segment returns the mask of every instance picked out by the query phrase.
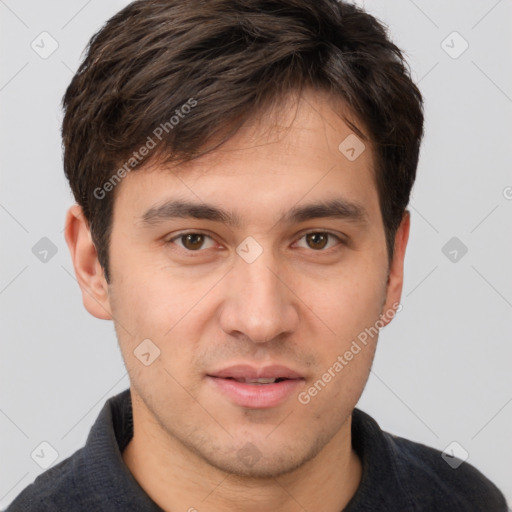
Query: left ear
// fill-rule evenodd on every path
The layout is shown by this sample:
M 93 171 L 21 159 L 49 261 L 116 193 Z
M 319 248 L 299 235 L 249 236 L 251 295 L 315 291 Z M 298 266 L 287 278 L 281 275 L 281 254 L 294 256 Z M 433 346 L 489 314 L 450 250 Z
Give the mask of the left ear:
M 392 309 L 396 312 L 397 306 L 400 302 L 403 284 L 404 264 L 404 260 L 406 248 L 408 242 L 410 227 L 410 212 L 406 210 L 403 216 L 400 224 L 395 235 L 394 248 L 394 254 L 390 265 L 388 278 L 386 299 L 381 318 L 384 327 L 393 319 L 394 315 L 385 314 Z

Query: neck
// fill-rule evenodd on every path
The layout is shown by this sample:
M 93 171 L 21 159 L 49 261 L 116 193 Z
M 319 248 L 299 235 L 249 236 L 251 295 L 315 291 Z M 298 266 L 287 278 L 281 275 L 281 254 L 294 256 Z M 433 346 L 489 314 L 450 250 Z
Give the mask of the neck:
M 286 512 L 301 510 L 322 510 L 326 512 L 338 512 L 344 508 L 355 493 L 361 480 L 362 465 L 351 444 L 351 417 L 350 415 L 337 433 L 316 456 L 291 472 L 271 478 L 257 478 L 243 477 L 227 473 L 212 466 L 199 456 L 188 449 L 160 428 L 141 411 L 133 408 L 134 436 L 123 452 L 123 460 L 139 484 L 153 501 L 162 509 L 168 511 L 173 510 L 221 512 L 275 510 Z

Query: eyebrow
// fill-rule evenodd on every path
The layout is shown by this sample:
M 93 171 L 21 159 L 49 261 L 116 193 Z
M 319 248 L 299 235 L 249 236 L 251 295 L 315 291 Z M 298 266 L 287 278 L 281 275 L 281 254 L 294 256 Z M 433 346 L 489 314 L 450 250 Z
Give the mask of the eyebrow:
M 242 225 L 241 217 L 233 211 L 228 211 L 207 203 L 198 203 L 182 200 L 169 200 L 160 205 L 156 205 L 148 209 L 137 221 L 147 226 L 158 224 L 176 218 L 191 218 L 223 223 L 231 227 L 238 227 Z M 358 224 L 364 225 L 369 223 L 368 213 L 362 205 L 342 198 L 334 199 L 312 203 L 301 206 L 295 206 L 280 216 L 280 223 L 292 224 L 318 218 L 333 218 L 346 220 Z

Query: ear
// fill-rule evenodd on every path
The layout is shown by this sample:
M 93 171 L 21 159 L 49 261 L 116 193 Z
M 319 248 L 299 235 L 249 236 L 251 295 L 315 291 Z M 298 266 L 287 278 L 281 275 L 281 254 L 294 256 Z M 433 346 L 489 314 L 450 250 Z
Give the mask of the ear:
M 387 290 L 386 299 L 381 318 L 384 326 L 388 324 L 395 315 L 384 314 L 391 310 L 396 312 L 397 306 L 400 302 L 403 284 L 404 262 L 406 247 L 408 242 L 410 227 L 410 212 L 406 210 L 403 216 L 400 224 L 395 235 L 394 248 L 394 254 L 390 265 L 387 284 Z
M 100 319 L 108 320 L 112 319 L 108 293 L 108 287 L 103 270 L 99 262 L 96 249 L 92 239 L 88 223 L 79 205 L 74 205 L 67 211 L 65 230 L 65 237 L 71 256 L 77 280 L 82 292 L 83 304 L 90 314 Z

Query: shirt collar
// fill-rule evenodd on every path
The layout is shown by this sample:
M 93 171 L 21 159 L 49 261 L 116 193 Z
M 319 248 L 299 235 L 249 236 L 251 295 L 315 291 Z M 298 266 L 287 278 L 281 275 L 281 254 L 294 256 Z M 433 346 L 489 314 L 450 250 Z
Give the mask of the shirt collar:
M 135 479 L 122 458 L 122 452 L 133 436 L 133 420 L 130 390 L 128 389 L 107 400 L 96 421 L 90 431 L 83 453 L 85 469 L 91 491 L 103 505 L 105 510 L 111 510 L 115 507 L 109 508 L 108 504 L 116 505 L 116 511 L 123 504 L 123 510 L 132 511 L 163 512 L 161 508 L 148 496 Z

